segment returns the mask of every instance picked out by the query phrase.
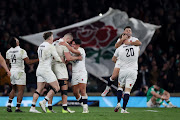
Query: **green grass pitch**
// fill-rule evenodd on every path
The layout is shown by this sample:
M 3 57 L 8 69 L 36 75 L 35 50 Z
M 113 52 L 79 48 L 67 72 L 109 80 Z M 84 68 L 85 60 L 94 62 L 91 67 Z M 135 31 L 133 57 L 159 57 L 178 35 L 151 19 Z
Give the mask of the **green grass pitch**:
M 25 112 L 21 113 L 14 113 L 15 107 L 12 108 L 13 112 L 12 113 L 8 113 L 6 110 L 6 107 L 0 107 L 0 120 L 180 120 L 180 108 L 128 108 L 128 112 L 131 112 L 128 114 L 121 114 L 119 110 L 119 112 L 114 112 L 114 108 L 107 108 L 93 107 L 89 107 L 89 111 L 91 111 L 87 114 L 83 114 L 82 111 L 82 107 L 69 107 L 77 112 L 70 114 L 71 113 L 63 114 L 61 111 L 62 107 L 53 107 L 53 109 L 58 113 L 39 113 L 41 114 L 35 113 L 30 113 L 28 112 L 30 108 L 31 107 L 22 107 L 21 110 Z M 42 111 L 38 106 L 37 110 Z

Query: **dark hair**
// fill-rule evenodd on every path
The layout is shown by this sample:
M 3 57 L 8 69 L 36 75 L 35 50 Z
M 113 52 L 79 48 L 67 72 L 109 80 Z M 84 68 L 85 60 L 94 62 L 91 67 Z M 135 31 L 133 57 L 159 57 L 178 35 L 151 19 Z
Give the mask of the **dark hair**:
M 76 43 L 75 44 L 81 45 L 81 40 L 79 39 L 74 39 L 72 40 Z
M 11 37 L 10 40 L 9 44 L 10 44 L 11 47 L 15 48 L 17 45 L 15 37 Z
M 126 28 L 130 28 L 131 30 L 131 27 L 130 26 L 126 26 L 124 29 L 125 31 Z
M 43 37 L 45 40 L 49 38 L 53 33 L 51 32 L 45 32 L 43 35 Z

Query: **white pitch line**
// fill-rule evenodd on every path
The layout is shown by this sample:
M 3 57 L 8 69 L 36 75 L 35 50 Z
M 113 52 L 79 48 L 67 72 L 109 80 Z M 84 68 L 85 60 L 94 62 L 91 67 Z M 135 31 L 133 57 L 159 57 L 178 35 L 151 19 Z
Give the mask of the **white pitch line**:
M 154 112 L 158 112 L 160 111 L 152 110 L 144 110 L 147 111 Z

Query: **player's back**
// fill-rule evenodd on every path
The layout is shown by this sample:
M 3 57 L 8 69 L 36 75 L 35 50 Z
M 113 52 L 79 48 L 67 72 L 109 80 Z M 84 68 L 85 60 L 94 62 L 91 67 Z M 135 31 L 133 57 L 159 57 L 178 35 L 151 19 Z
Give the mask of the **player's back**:
M 69 52 L 68 48 L 67 47 L 63 45 L 59 45 L 59 42 L 63 41 L 61 40 L 62 39 L 58 40 L 54 42 L 53 41 L 53 45 L 54 45 L 56 49 L 58 54 L 61 58 L 62 59 L 65 61 L 65 57 L 64 52 Z M 57 63 L 57 61 L 56 63 L 54 59 L 53 61 L 53 64 Z
M 82 60 L 80 60 L 72 61 L 72 72 L 83 72 L 81 71 L 86 72 L 85 61 L 86 54 L 84 49 L 80 47 L 77 49 L 79 50 L 81 54 Z
M 14 48 L 11 47 L 6 53 L 6 58 L 10 60 L 11 67 L 11 71 L 13 69 L 19 69 L 24 70 L 24 60 L 23 59 L 27 57 L 27 55 L 26 51 L 18 46 L 17 46 Z
M 39 63 L 38 67 L 42 68 L 47 67 L 48 68 L 49 67 L 50 69 L 52 60 L 53 59 L 52 54 L 52 50 L 55 50 L 53 48 L 54 46 L 47 42 L 43 42 L 38 48 L 38 53 Z
M 138 61 L 139 51 L 139 47 L 137 46 L 133 46 L 122 44 L 124 45 L 122 45 L 118 48 L 117 49 L 115 53 L 116 54 L 118 54 L 118 59 L 120 62 L 120 68 L 121 70 L 126 69 L 138 70 Z

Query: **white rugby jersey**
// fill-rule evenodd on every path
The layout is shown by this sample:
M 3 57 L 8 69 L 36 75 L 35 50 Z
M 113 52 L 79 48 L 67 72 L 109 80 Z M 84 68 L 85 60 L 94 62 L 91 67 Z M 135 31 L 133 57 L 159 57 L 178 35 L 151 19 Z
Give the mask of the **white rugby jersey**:
M 41 68 L 46 67 L 52 68 L 51 67 L 51 63 L 54 56 L 55 61 L 57 61 L 62 62 L 59 56 L 58 55 L 58 54 L 54 46 L 51 44 L 47 42 L 43 42 L 38 48 L 38 53 L 39 63 L 38 67 L 43 67 Z
M 115 57 L 117 57 L 117 60 L 120 61 L 120 70 L 129 69 L 139 70 L 138 69 L 138 63 L 139 49 L 140 51 L 139 46 L 134 46 L 122 44 L 119 48 L 117 48 L 114 54 Z
M 85 64 L 85 60 L 86 54 L 84 49 L 80 47 L 77 49 L 80 51 L 82 58 L 82 60 L 71 61 L 72 65 L 72 72 L 87 72 L 86 69 Z
M 53 41 L 53 45 L 54 45 L 59 56 L 65 60 L 65 57 L 64 52 L 69 52 L 69 50 L 66 46 L 62 45 L 59 45 L 60 42 L 63 42 L 63 39 L 60 39 L 58 40 L 54 42 Z M 52 64 L 55 64 L 56 63 L 54 59 L 53 60 Z
M 135 37 L 133 37 L 131 36 L 128 40 L 128 42 L 134 42 L 139 39 Z M 117 41 L 118 43 L 120 41 L 120 37 Z
M 27 54 L 27 52 L 23 49 L 19 47 L 21 46 L 16 46 L 15 48 L 11 47 L 6 53 L 6 59 L 9 59 L 11 66 L 11 71 L 13 69 L 17 69 L 24 70 L 24 59 L 28 57 Z

